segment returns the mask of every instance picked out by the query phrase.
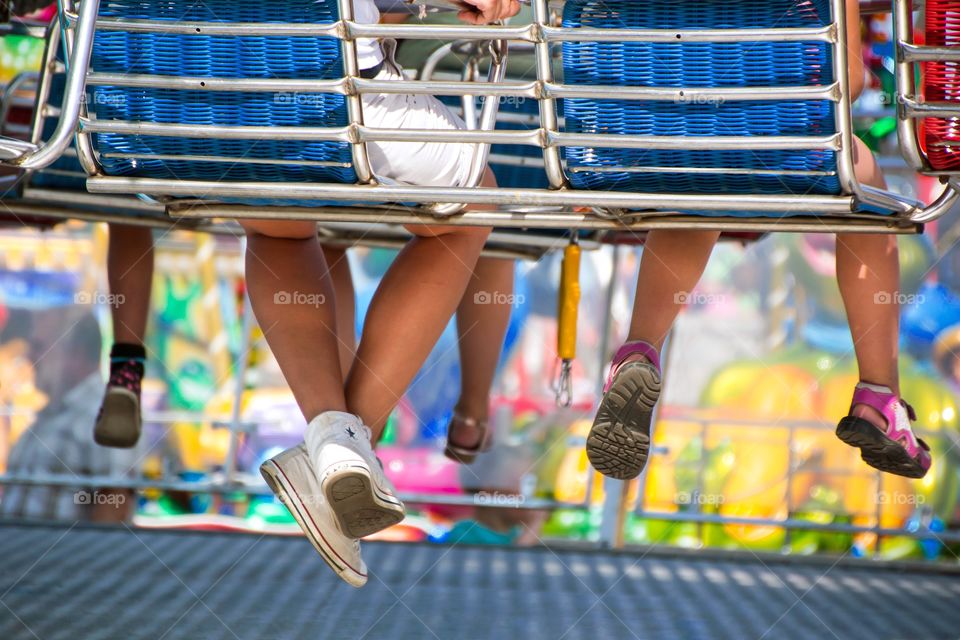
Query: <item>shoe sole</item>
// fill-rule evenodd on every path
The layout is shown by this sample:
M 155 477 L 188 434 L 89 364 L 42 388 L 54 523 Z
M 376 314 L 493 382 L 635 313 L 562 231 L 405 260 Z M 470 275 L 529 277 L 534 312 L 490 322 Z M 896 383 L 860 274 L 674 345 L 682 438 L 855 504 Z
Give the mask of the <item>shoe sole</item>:
M 615 479 L 628 480 L 638 477 L 647 463 L 650 443 L 650 432 L 653 410 L 659 398 L 661 386 L 660 374 L 651 365 L 644 363 L 629 363 L 621 368 L 608 391 L 604 395 L 587 439 L 586 450 L 588 458 L 595 469 L 604 475 Z
M 338 521 L 341 531 L 349 537 L 361 539 L 401 522 L 405 516 L 405 510 L 401 501 L 378 488 L 372 480 L 369 470 L 364 466 L 351 463 L 330 469 L 324 475 L 322 483 L 323 491 Z
M 901 444 L 891 439 L 871 422 L 854 416 L 848 416 L 841 419 L 835 432 L 839 439 L 849 445 L 860 449 L 863 461 L 872 467 L 884 472 L 915 479 L 924 477 L 927 472 L 915 459 L 911 457 Z
M 111 389 L 104 397 L 101 415 L 94 428 L 94 441 L 101 446 L 116 448 L 131 448 L 137 445 L 141 431 L 141 421 L 139 403 L 135 394 L 124 389 Z
M 272 460 L 268 460 L 260 466 L 261 475 L 271 490 L 287 508 L 312 545 L 330 568 L 342 579 L 353 587 L 359 588 L 365 585 L 367 581 L 367 575 L 357 571 L 342 561 L 337 553 L 327 542 L 319 528 L 314 521 L 299 494 L 289 481 L 280 466 Z

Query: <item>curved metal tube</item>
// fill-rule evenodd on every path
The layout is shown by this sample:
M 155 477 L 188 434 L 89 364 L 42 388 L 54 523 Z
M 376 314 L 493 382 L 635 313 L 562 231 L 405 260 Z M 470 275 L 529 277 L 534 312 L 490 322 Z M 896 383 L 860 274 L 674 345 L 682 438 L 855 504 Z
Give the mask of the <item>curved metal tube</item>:
M 85 94 L 85 83 L 90 60 L 99 5 L 99 0 L 84 0 L 79 12 L 74 47 L 69 59 L 66 87 L 59 121 L 54 133 L 47 142 L 37 145 L 31 144 L 27 150 L 23 150 L 23 143 L 14 144 L 7 139 L 0 140 L 0 151 L 8 153 L 19 150 L 19 152 L 5 158 L 0 152 L 0 162 L 12 166 L 16 166 L 28 169 L 40 169 L 48 166 L 58 159 L 69 146 L 78 125 L 81 107 Z
M 915 212 L 909 217 L 910 221 L 919 224 L 925 224 L 936 220 L 945 214 L 957 203 L 960 198 L 960 178 L 950 178 L 947 183 L 944 191 L 935 201 L 926 207 Z

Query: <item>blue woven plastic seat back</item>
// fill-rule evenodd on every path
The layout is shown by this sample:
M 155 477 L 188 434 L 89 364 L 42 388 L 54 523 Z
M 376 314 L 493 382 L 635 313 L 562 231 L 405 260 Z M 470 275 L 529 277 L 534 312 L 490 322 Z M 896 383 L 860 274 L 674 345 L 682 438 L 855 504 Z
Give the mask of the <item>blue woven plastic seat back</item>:
M 549 184 L 543 168 L 543 151 L 539 148 L 526 145 L 514 145 L 500 144 L 491 146 L 490 166 L 497 179 L 498 186 L 518 188 L 547 188 Z M 501 99 L 497 129 L 508 131 L 520 131 L 539 128 L 539 108 L 536 100 L 527 98 L 508 98 Z M 506 157 L 510 162 L 497 161 Z
M 621 100 L 568 99 L 564 101 L 565 131 L 575 133 L 690 137 L 690 149 L 664 150 L 566 147 L 565 156 L 572 185 L 584 189 L 669 193 L 800 193 L 839 194 L 835 152 L 815 150 L 729 151 L 710 150 L 710 136 L 828 136 L 836 132 L 834 103 L 826 100 L 792 101 L 733 101 L 705 104 L 692 100 L 672 102 Z M 830 45 L 820 42 L 778 42 L 700 43 L 679 41 L 666 43 L 628 43 L 564 42 L 563 49 L 564 82 L 568 84 L 672 88 L 777 87 L 820 86 L 834 83 Z M 722 29 L 818 28 L 832 23 L 829 0 L 567 0 L 564 13 L 565 27 L 649 28 L 682 30 Z M 770 170 L 770 174 L 737 173 L 743 169 Z M 683 168 L 697 169 L 697 173 L 683 173 Z
M 99 30 L 96 36 L 92 60 L 93 71 L 104 73 L 141 74 L 205 78 L 338 80 L 344 74 L 339 40 L 328 37 L 186 35 Z M 106 175 L 230 181 L 355 182 L 349 144 L 286 139 L 254 140 L 227 140 L 104 133 L 93 136 Z M 341 127 L 349 123 L 344 96 L 322 93 L 216 91 L 98 86 L 92 89 L 91 105 L 97 119 L 186 125 L 325 127 Z M 101 5 L 100 17 L 173 21 L 230 22 L 332 23 L 339 19 L 336 0 L 289 0 L 266 4 L 258 0 L 164 0 L 112 0 Z M 200 160 L 175 156 L 215 156 L 224 160 Z M 242 160 L 282 160 L 282 164 L 238 162 Z

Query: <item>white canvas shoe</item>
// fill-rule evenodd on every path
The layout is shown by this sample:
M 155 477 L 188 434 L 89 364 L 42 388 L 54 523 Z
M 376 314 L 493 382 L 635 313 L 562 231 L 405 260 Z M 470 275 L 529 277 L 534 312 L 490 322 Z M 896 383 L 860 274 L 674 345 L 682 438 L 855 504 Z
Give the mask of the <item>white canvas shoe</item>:
M 305 442 L 312 463 L 318 474 L 322 490 L 336 517 L 342 532 L 352 538 L 365 537 L 402 521 L 405 516 L 404 506 L 396 496 L 396 489 L 386 476 L 371 446 L 371 431 L 356 415 L 340 412 L 325 412 L 311 421 L 306 431 Z
M 260 470 L 268 485 L 288 509 L 317 551 L 334 572 L 351 586 L 359 588 L 367 583 L 367 569 L 361 557 L 359 541 L 343 534 L 338 526 L 333 511 L 323 495 L 317 475 L 305 448 L 302 444 L 286 450 L 262 464 Z

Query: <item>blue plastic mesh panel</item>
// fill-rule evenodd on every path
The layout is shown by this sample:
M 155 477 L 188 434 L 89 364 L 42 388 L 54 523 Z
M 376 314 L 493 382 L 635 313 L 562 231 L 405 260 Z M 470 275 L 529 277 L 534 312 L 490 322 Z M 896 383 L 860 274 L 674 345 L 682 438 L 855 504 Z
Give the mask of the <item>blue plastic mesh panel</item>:
M 520 166 L 491 162 L 491 167 L 496 177 L 499 186 L 515 188 L 547 188 L 549 184 L 542 166 Z M 533 99 L 516 98 L 502 100 L 499 109 L 501 114 L 515 114 L 535 117 L 529 125 L 517 122 L 498 122 L 497 129 L 512 131 L 535 129 L 539 127 L 539 111 L 538 102 Z M 543 152 L 540 148 L 523 145 L 504 145 L 492 145 L 491 154 L 511 156 L 539 160 L 542 165 Z
M 219 36 L 101 31 L 96 35 L 92 63 L 96 72 L 227 78 L 261 78 L 336 79 L 343 75 L 340 41 L 329 37 Z M 241 164 L 228 159 L 223 162 L 116 158 L 101 158 L 107 175 L 230 181 L 353 182 L 357 178 L 352 168 L 303 165 L 304 160 L 349 164 L 352 158 L 347 143 L 288 140 L 220 140 L 109 134 L 97 134 L 94 139 L 99 153 L 222 156 L 229 158 L 278 159 L 290 161 L 284 165 Z M 348 123 L 345 99 L 341 96 L 321 93 L 222 92 L 103 86 L 94 88 L 92 102 L 98 120 L 122 120 L 193 125 L 339 127 Z M 287 0 L 267 5 L 251 0 L 206 0 L 200 4 L 187 0 L 150 1 L 144 0 L 113 0 L 101 6 L 100 17 L 218 22 L 330 23 L 339 19 L 335 0 Z
M 564 151 L 573 185 L 583 189 L 654 192 L 787 194 L 792 193 L 838 194 L 841 188 L 835 175 L 786 176 L 770 174 L 750 175 L 723 173 L 722 168 L 836 172 L 836 154 L 825 151 L 710 151 L 710 136 L 826 136 L 836 132 L 834 104 L 828 101 L 728 101 L 718 104 L 614 100 L 567 99 L 564 104 L 565 132 L 690 137 L 690 150 L 660 150 L 569 147 Z M 833 82 L 831 50 L 826 43 L 813 42 L 677 43 L 613 43 L 569 42 L 562 44 L 566 84 L 680 88 L 763 87 L 827 85 Z M 702 29 L 715 28 L 758 29 L 825 26 L 831 22 L 829 0 L 659 0 L 653 3 L 630 0 L 568 0 L 564 13 L 564 26 L 575 27 Z M 717 173 L 582 171 L 593 167 L 614 168 L 718 168 Z

